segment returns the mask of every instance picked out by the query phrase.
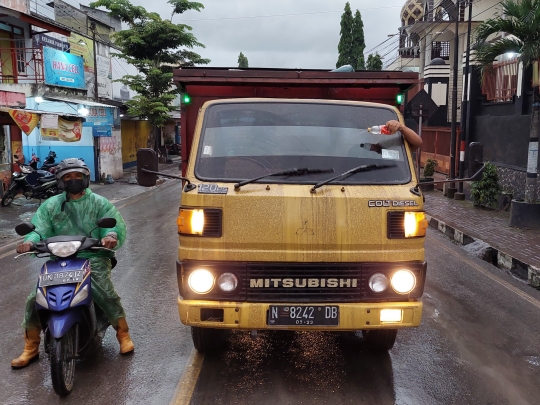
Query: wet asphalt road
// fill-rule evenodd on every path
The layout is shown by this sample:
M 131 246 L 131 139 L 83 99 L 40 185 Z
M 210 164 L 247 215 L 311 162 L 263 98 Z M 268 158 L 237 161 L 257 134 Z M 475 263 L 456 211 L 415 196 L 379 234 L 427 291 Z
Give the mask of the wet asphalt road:
M 12 371 L 8 363 L 23 349 L 20 325 L 25 298 L 35 283 L 39 259 L 22 258 L 14 262 L 12 255 L 0 247 L 0 388 L 2 404 L 153 404 L 188 403 L 193 405 L 229 404 L 540 404 L 540 292 L 532 289 L 488 264 L 465 254 L 462 249 L 430 230 L 426 243 L 428 276 L 424 297 L 424 315 L 422 325 L 417 329 L 400 331 L 394 349 L 387 354 L 370 354 L 354 334 L 261 332 L 255 341 L 245 332 L 232 333 L 227 350 L 219 355 L 205 355 L 190 401 L 175 396 L 175 391 L 192 351 L 189 329 L 180 324 L 177 312 L 175 262 L 177 244 L 175 219 L 178 211 L 179 183 L 170 182 L 146 193 L 116 203 L 129 226 L 128 241 L 118 254 L 119 263 L 112 276 L 126 310 L 136 351 L 133 356 L 120 358 L 113 330 L 108 331 L 102 347 L 92 358 L 78 363 L 74 393 L 61 401 L 52 390 L 46 356 L 25 369 Z

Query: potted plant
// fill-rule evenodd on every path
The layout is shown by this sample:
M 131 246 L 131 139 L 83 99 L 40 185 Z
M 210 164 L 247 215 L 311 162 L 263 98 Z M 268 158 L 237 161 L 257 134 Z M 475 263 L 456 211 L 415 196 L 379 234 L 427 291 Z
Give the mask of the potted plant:
M 434 182 L 433 174 L 434 176 L 435 169 L 438 165 L 438 161 L 434 159 L 428 158 L 424 164 L 423 173 L 423 177 L 420 178 L 420 188 L 424 191 L 429 191 L 434 189 L 434 184 L 422 185 L 422 183 L 430 182 Z

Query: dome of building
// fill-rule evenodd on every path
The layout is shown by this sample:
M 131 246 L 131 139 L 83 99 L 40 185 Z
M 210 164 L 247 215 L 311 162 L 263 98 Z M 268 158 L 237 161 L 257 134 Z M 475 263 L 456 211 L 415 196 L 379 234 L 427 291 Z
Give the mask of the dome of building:
M 431 65 L 446 65 L 446 63 L 443 59 L 439 58 L 435 58 L 428 64 Z
M 401 11 L 401 16 L 402 26 L 412 25 L 415 21 L 422 19 L 424 12 L 424 8 L 421 0 L 407 0 L 404 5 Z

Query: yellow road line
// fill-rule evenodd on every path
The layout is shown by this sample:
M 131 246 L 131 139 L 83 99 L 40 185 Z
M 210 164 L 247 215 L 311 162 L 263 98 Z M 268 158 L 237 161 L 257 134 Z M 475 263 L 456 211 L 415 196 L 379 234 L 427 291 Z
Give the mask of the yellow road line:
M 170 405 L 189 405 L 201 370 L 204 357 L 204 355 L 193 349 L 187 361 L 186 365 L 176 389 Z
M 540 309 L 540 301 L 533 297 L 527 294 L 511 284 L 501 279 L 497 276 L 486 270 L 471 260 L 449 249 L 440 242 L 436 238 L 432 236 L 428 236 L 431 241 L 439 247 L 451 254 L 457 257 L 468 265 L 500 285 L 513 292 L 519 296 L 533 305 Z

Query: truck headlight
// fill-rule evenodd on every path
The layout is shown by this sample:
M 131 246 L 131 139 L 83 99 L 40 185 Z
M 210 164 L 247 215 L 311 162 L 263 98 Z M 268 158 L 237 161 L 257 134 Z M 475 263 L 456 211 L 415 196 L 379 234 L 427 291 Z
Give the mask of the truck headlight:
M 406 238 L 413 237 L 424 236 L 426 235 L 427 221 L 425 218 L 425 212 L 404 212 L 404 224 L 405 236 Z
M 188 278 L 188 284 L 191 290 L 199 294 L 204 294 L 209 292 L 213 288 L 215 281 L 214 277 L 210 271 L 203 269 L 197 269 L 190 274 Z
M 222 227 L 222 213 L 221 209 L 217 209 L 203 208 L 205 209 L 185 208 L 181 207 L 179 213 L 177 220 L 178 229 L 178 233 L 184 235 L 193 235 L 211 237 L 221 237 Z
M 237 276 L 232 273 L 224 273 L 219 276 L 217 283 L 218 287 L 224 292 L 230 292 L 234 291 L 237 288 L 238 282 Z
M 411 271 L 404 269 L 401 270 L 399 270 L 392 276 L 391 281 L 392 288 L 397 292 L 402 294 L 406 294 L 410 292 L 414 289 L 416 282 L 416 277 Z
M 385 275 L 381 273 L 374 273 L 369 279 L 368 283 L 369 287 L 373 292 L 378 293 L 385 291 L 388 287 L 389 285 L 389 281 L 386 275 Z

